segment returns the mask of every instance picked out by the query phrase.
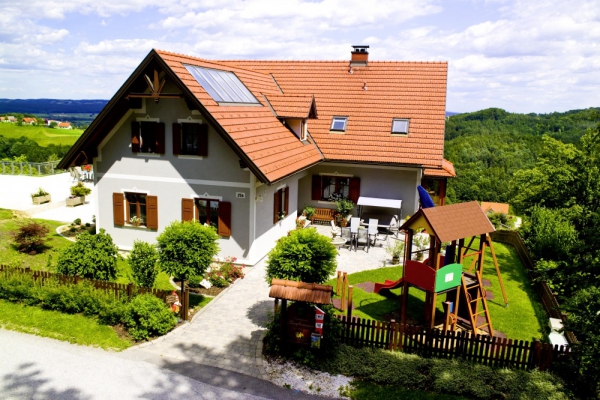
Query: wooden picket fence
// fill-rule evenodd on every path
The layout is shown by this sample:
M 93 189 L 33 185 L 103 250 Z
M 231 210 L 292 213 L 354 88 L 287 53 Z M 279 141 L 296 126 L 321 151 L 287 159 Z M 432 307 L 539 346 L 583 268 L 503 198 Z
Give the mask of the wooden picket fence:
M 490 366 L 518 369 L 529 369 L 538 368 L 543 371 L 549 369 L 554 361 L 568 358 L 571 353 L 570 349 L 542 343 L 538 341 L 531 342 L 493 337 L 485 335 L 476 335 L 466 331 L 454 332 L 435 329 L 427 329 L 422 327 L 397 323 L 362 319 L 353 317 L 349 320 L 346 316 L 339 316 L 344 326 L 342 342 L 355 347 L 371 347 L 414 354 L 424 357 L 431 357 L 452 359 L 457 358 Z
M 48 279 L 55 279 L 61 284 L 69 285 L 81 282 L 86 282 L 91 284 L 97 289 L 113 294 L 115 298 L 120 298 L 123 296 L 131 297 L 135 294 L 142 294 L 149 293 L 160 299 L 166 301 L 167 296 L 171 295 L 172 291 L 143 287 L 134 286 L 132 283 L 126 284 L 96 280 L 74 276 L 70 276 L 43 271 L 32 270 L 29 268 L 21 268 L 11 267 L 4 265 L 0 265 L 0 272 L 5 272 L 10 273 L 12 272 L 30 274 L 34 280 L 38 281 L 43 285 L 44 281 Z

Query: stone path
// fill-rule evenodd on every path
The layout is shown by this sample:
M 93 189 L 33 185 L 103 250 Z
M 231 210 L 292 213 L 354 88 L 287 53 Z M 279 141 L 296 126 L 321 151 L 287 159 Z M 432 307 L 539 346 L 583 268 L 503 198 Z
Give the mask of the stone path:
M 220 368 L 259 378 L 267 379 L 262 360 L 262 343 L 268 311 L 272 311 L 273 300 L 268 297 L 269 288 L 265 280 L 265 261 L 264 259 L 255 266 L 247 269 L 245 278 L 236 282 L 212 301 L 194 317 L 192 321 L 161 338 L 132 348 L 122 353 L 128 358 L 144 359 L 146 357 L 160 355 L 174 359 Z

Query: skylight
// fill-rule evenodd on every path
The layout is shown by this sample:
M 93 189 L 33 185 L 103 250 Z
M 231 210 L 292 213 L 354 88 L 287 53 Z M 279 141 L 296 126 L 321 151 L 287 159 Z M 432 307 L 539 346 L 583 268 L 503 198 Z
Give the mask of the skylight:
M 395 134 L 408 134 L 408 130 L 409 120 L 407 119 L 393 119 L 392 128 L 392 133 Z
M 258 101 L 233 72 L 206 68 L 195 66 L 187 65 L 186 68 L 190 73 L 210 96 L 217 102 L 222 103 L 259 103 Z
M 333 117 L 332 123 L 330 129 L 336 131 L 345 131 L 346 129 L 347 117 Z

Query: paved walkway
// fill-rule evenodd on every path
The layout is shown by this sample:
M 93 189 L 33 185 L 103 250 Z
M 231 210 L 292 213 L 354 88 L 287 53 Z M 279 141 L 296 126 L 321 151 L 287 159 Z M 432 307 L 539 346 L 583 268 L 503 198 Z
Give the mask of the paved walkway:
M 269 288 L 265 280 L 265 259 L 255 266 L 247 269 L 245 278 L 237 282 L 219 295 L 194 317 L 192 321 L 161 338 L 127 350 L 122 354 L 129 358 L 153 360 L 159 355 L 173 359 L 221 368 L 260 378 L 267 379 L 262 363 L 262 339 L 268 311 L 272 310 L 273 300 L 268 297 Z

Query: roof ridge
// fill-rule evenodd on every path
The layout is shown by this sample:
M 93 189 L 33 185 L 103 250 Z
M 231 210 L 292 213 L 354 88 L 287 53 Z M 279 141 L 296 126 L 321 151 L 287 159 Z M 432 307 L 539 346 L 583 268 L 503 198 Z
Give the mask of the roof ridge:
M 349 64 L 351 60 L 282 60 L 276 60 L 254 59 L 221 59 L 219 60 L 211 60 L 217 62 L 244 62 L 267 63 L 344 63 Z M 448 64 L 448 61 L 422 61 L 400 60 L 372 60 L 374 61 L 368 61 L 367 69 L 370 64 L 386 63 L 390 64 L 399 63 L 408 63 L 431 64 Z

